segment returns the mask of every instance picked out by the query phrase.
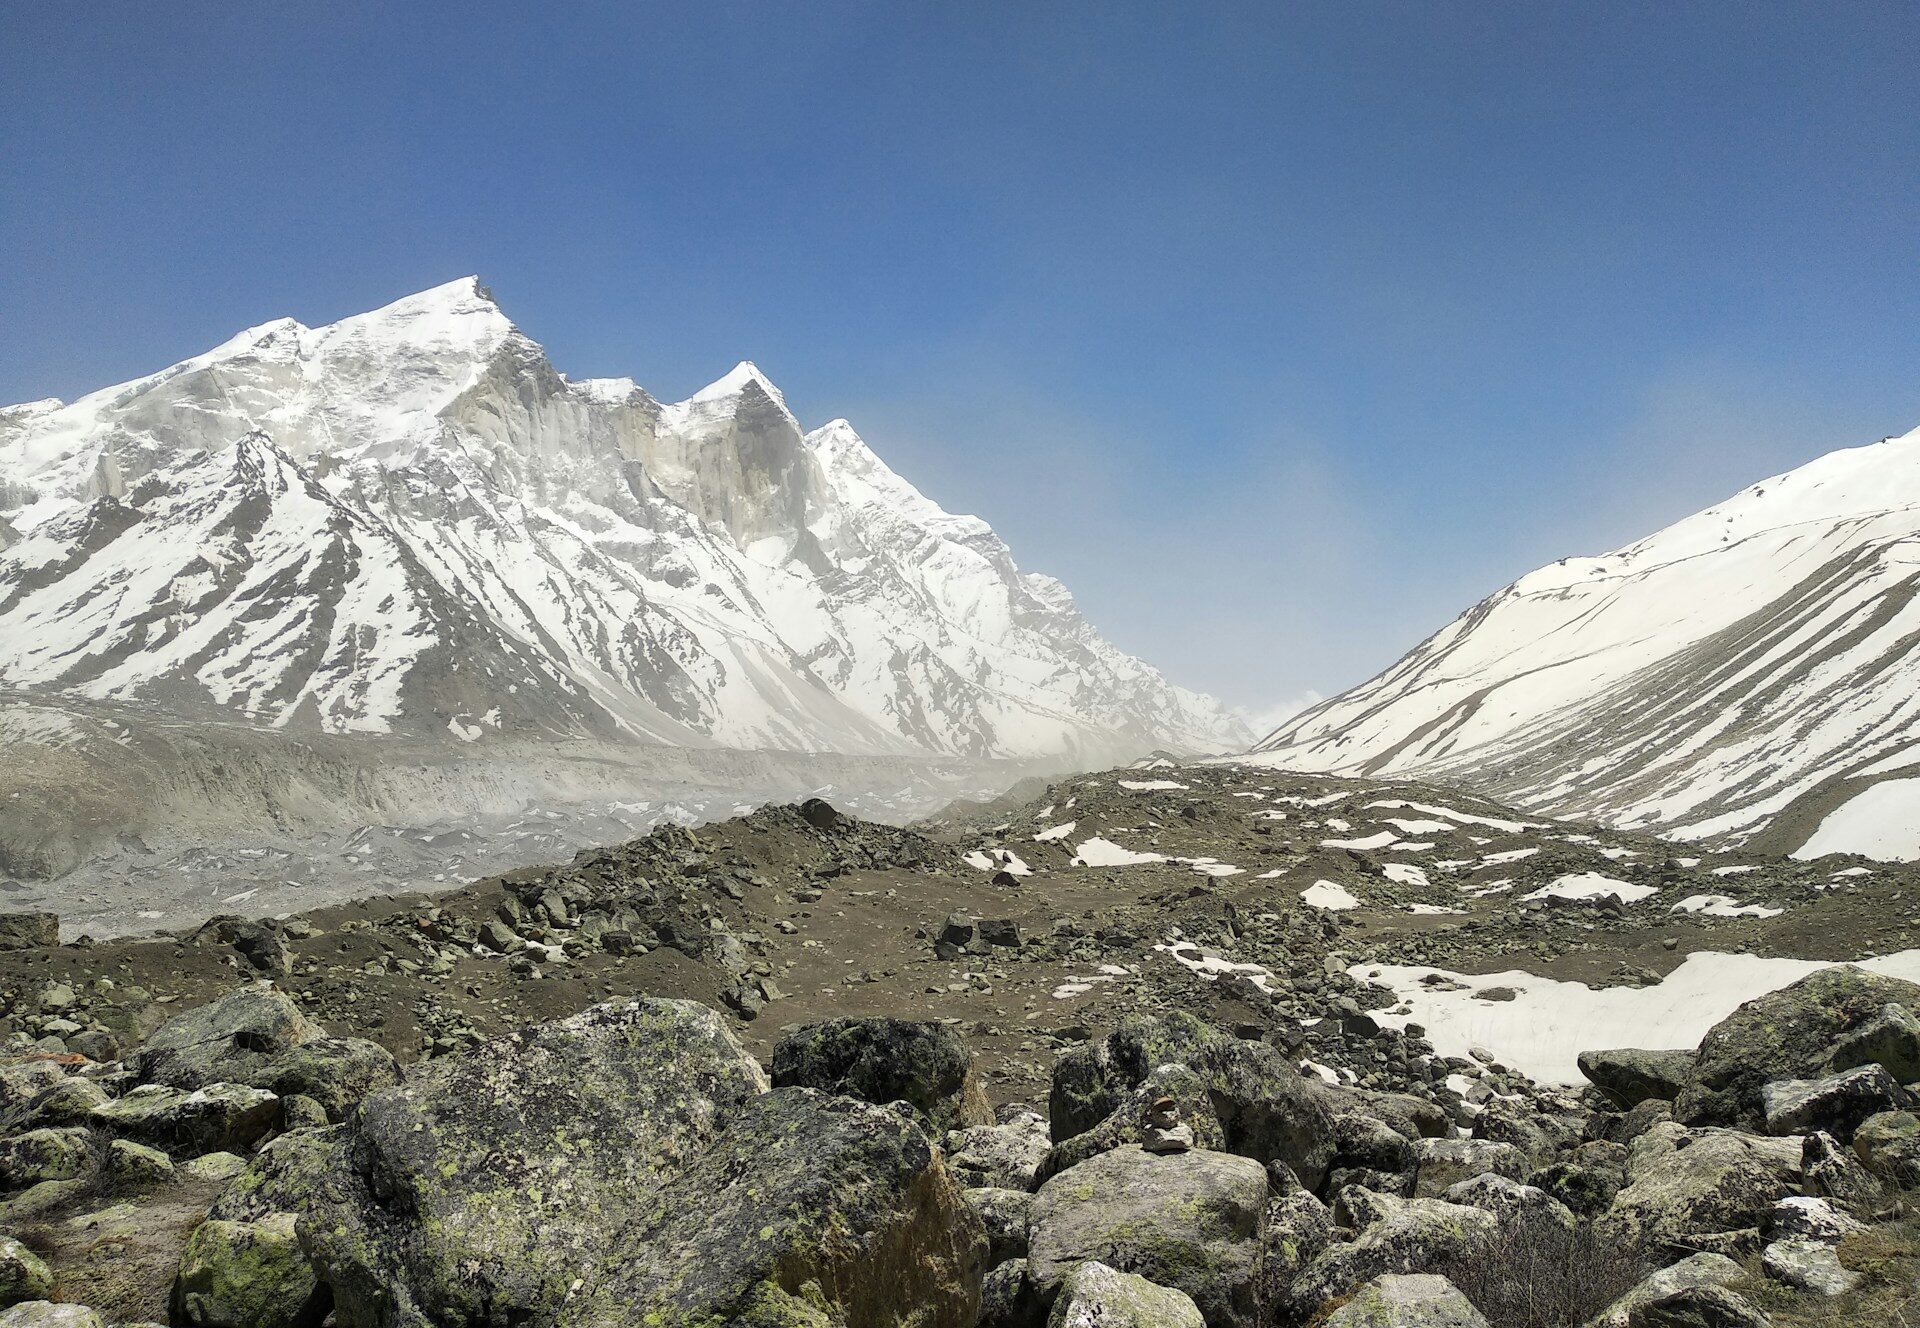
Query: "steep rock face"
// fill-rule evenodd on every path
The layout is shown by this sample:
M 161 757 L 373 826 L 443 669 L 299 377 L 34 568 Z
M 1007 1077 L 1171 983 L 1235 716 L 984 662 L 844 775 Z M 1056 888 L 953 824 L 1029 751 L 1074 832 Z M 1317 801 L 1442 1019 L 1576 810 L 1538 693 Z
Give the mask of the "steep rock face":
M 663 405 L 627 379 L 568 381 L 469 278 L 316 331 L 289 320 L 264 325 L 160 373 L 80 398 L 0 411 L 0 686 L 102 699 L 215 706 L 266 725 L 331 732 L 624 738 L 675 745 L 1076 760 L 1133 754 L 1152 746 L 1220 750 L 1246 738 L 1236 719 L 1102 640 L 1054 580 L 1022 572 L 984 522 L 945 512 L 888 469 L 843 420 L 805 434 L 776 387 L 747 363 L 686 401 Z
M 1544 567 L 1476 605 L 1375 678 L 1294 718 L 1257 745 L 1255 759 L 1285 768 L 1461 781 L 1537 810 L 1806 856 L 1849 850 L 1902 859 L 1920 856 L 1920 727 L 1913 644 L 1920 634 L 1920 431 L 1876 445 L 1841 451 L 1764 482 L 1624 549 Z

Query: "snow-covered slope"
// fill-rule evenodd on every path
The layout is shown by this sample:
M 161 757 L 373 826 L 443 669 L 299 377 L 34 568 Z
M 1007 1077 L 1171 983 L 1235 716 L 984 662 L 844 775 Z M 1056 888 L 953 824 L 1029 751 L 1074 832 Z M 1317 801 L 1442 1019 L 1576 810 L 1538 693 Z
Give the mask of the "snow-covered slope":
M 620 737 L 665 744 L 1100 762 L 1158 746 L 1217 751 L 1247 737 L 1230 714 L 1103 641 L 1056 581 L 1021 571 L 984 522 L 946 513 L 885 466 L 843 420 L 805 434 L 774 385 L 745 362 L 687 401 L 663 405 L 627 379 L 567 381 L 470 277 L 315 331 L 288 319 L 263 325 L 165 371 L 65 403 L 47 400 L 0 411 L 0 684 L 41 694 L 205 707 L 297 732 Z
M 1541 811 L 1801 853 L 1857 851 L 1890 858 L 1920 855 L 1920 431 L 1871 446 L 1837 452 L 1762 483 L 1622 550 L 1543 567 L 1470 609 L 1379 676 L 1294 718 L 1258 745 L 1254 760 L 1299 770 L 1412 775 L 1465 782 Z

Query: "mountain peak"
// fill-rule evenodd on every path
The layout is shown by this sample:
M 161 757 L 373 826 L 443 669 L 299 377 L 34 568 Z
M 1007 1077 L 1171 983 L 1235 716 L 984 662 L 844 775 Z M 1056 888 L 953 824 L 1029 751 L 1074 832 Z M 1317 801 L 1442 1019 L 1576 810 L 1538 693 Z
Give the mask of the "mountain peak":
M 756 387 L 784 411 L 790 414 L 783 394 L 751 360 L 742 360 L 729 372 L 700 390 L 680 405 L 704 404 L 733 398 Z

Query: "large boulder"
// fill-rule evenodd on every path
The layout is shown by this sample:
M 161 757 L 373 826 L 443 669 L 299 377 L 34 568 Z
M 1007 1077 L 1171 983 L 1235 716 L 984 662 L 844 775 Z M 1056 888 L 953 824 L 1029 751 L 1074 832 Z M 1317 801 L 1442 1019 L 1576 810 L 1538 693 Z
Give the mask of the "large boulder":
M 0 1141 L 0 1185 L 10 1189 L 27 1187 L 44 1181 L 67 1180 L 92 1174 L 101 1164 L 101 1148 L 91 1131 L 84 1127 L 37 1128 Z
M 1451 1186 L 1484 1174 L 1491 1174 L 1522 1181 L 1527 1175 L 1527 1158 L 1517 1147 L 1507 1143 L 1487 1140 L 1422 1138 L 1413 1144 L 1417 1166 L 1415 1197 L 1439 1197 Z
M 1128 1091 L 1138 1086 L 1158 1066 L 1170 1063 L 1187 1064 L 1201 1048 L 1231 1040 L 1192 1015 L 1176 1012 L 1161 1016 L 1142 1015 L 1129 1018 L 1104 1037 L 1068 1051 L 1056 1060 L 1051 1077 L 1049 1116 L 1055 1142 L 1086 1132 L 1111 1115 Z
M 1257 1280 L 1267 1188 L 1266 1169 L 1252 1159 L 1204 1150 L 1152 1155 L 1131 1144 L 1096 1155 L 1049 1180 L 1036 1193 L 1031 1211 L 1028 1273 L 1042 1297 L 1053 1295 L 1077 1264 L 1095 1260 L 1190 1295 L 1211 1325 L 1250 1325 L 1255 1321 Z
M 263 982 L 239 989 L 220 999 L 190 1010 L 161 1025 L 128 1060 L 138 1080 L 191 1091 L 226 1082 L 264 1090 L 281 1097 L 304 1096 L 319 1102 L 331 1120 L 339 1121 L 369 1093 L 398 1082 L 400 1074 L 392 1053 L 366 1039 L 334 1038 L 306 1017 L 286 994 Z
M 37 1300 L 18 1303 L 0 1312 L 0 1328 L 104 1328 L 104 1320 L 92 1309 L 84 1305 Z
M 1214 1112 L 1206 1081 L 1191 1068 L 1176 1063 L 1157 1067 L 1139 1084 L 1122 1094 L 1114 1111 L 1093 1128 L 1052 1146 L 1042 1159 L 1033 1176 L 1036 1186 L 1097 1154 L 1125 1144 L 1144 1144 L 1151 1128 L 1149 1117 L 1156 1105 L 1170 1099 L 1180 1121 L 1192 1132 L 1191 1145 L 1206 1149 L 1221 1150 L 1225 1135 Z
M 1632 1145 L 1627 1171 L 1628 1183 L 1618 1194 L 1602 1220 L 1624 1240 L 1672 1244 L 1693 1233 L 1731 1231 L 1761 1225 L 1778 1199 L 1799 1189 L 1802 1149 L 1799 1140 L 1762 1138 L 1728 1130 L 1693 1131 L 1668 1122 L 1649 1131 Z
M 1196 1051 L 1188 1063 L 1205 1079 L 1215 1116 L 1220 1122 L 1226 1150 L 1268 1164 L 1284 1164 L 1309 1190 L 1322 1188 L 1336 1153 L 1335 1120 L 1338 1106 L 1363 1111 L 1366 1105 L 1303 1073 L 1269 1044 L 1221 1037 Z
M 52 1292 L 54 1274 L 40 1256 L 20 1242 L 10 1237 L 0 1237 L 0 1305 L 8 1305 L 23 1301 L 43 1299 Z
M 279 1120 L 279 1099 L 270 1092 L 238 1084 L 218 1083 L 189 1091 L 158 1084 L 144 1084 L 94 1108 L 89 1117 L 94 1125 L 115 1135 L 191 1156 L 214 1151 L 246 1152 L 275 1128 Z
M 1385 1274 L 1368 1283 L 1323 1321 L 1323 1328 L 1487 1328 L 1487 1320 L 1459 1290 L 1444 1277 L 1431 1274 Z
M 1836 1072 L 1867 1065 L 1881 1065 L 1897 1081 L 1904 1084 L 1920 1081 L 1920 1017 L 1902 1005 L 1889 1003 L 1872 1018 L 1836 1039 L 1826 1067 Z
M 1867 1170 L 1882 1181 L 1903 1188 L 1920 1188 L 1920 1116 L 1911 1111 L 1881 1113 L 1864 1121 L 1854 1133 L 1853 1147 Z
M 900 1100 L 909 1103 L 937 1131 L 986 1121 L 988 1117 L 984 1095 L 972 1072 L 971 1053 L 957 1028 L 940 1022 L 875 1017 L 837 1019 L 786 1029 L 773 1050 L 772 1081 L 775 1087 L 807 1087 L 883 1105 Z
M 184 1249 L 171 1296 L 170 1314 L 174 1322 L 201 1328 L 318 1328 L 329 1307 L 329 1298 L 297 1242 L 294 1214 L 281 1212 L 258 1222 L 205 1221 L 193 1231 Z
M 1648 1100 L 1672 1100 L 1677 1097 L 1693 1071 L 1696 1055 L 1693 1050 L 1608 1049 L 1580 1052 L 1576 1060 L 1580 1072 L 1624 1111 Z
M 1819 1078 L 1827 1069 L 1837 1046 L 1852 1033 L 1880 1019 L 1889 1004 L 1920 1015 L 1920 985 L 1842 965 L 1818 970 L 1797 982 L 1747 1002 L 1713 1027 L 1702 1040 L 1693 1070 L 1675 1102 L 1675 1118 L 1684 1123 L 1760 1127 L 1764 1121 L 1763 1086 L 1775 1080 Z
M 1625 1328 L 1770 1328 L 1770 1317 L 1728 1287 L 1709 1285 L 1682 1288 L 1636 1307 L 1628 1317 Z
M 1775 1135 L 1800 1135 L 1815 1131 L 1826 1131 L 1845 1143 L 1863 1121 L 1879 1113 L 1907 1109 L 1913 1105 L 1913 1097 L 1882 1067 L 1875 1063 L 1814 1080 L 1789 1079 L 1770 1082 L 1762 1087 L 1762 1103 L 1767 1133 Z
M 1192 1298 L 1180 1291 L 1160 1286 L 1144 1278 L 1092 1260 L 1073 1268 L 1062 1284 L 1048 1322 L 1048 1328 L 1205 1328 L 1205 1320 Z
M 986 1237 L 919 1126 L 903 1112 L 800 1088 L 773 1090 L 717 1012 L 687 1001 L 645 1000 L 609 1005 L 495 1039 L 463 1055 L 426 1062 L 400 1085 L 369 1096 L 336 1146 L 318 1137 L 288 1156 L 280 1182 L 260 1182 L 306 1204 L 300 1237 L 333 1295 L 340 1328 L 418 1328 L 448 1322 L 584 1328 L 642 1323 L 892 1324 L 902 1303 L 916 1306 L 928 1328 L 963 1328 L 977 1312 Z
M 1287 1292 L 1292 1312 L 1304 1318 L 1333 1298 L 1344 1295 L 1382 1275 L 1423 1272 L 1437 1265 L 1474 1258 L 1488 1249 L 1499 1234 L 1499 1219 L 1483 1209 L 1432 1199 L 1391 1197 L 1353 1186 L 1339 1193 L 1334 1208 L 1335 1218 L 1355 1231 L 1352 1241 L 1332 1244 L 1297 1277 Z
M 1824 1296 L 1840 1295 L 1854 1288 L 1863 1276 L 1842 1266 L 1834 1246 L 1826 1242 L 1800 1239 L 1772 1241 L 1761 1253 L 1762 1267 L 1768 1276 L 1785 1285 L 1810 1294 Z
M 1658 1302 L 1684 1289 L 1734 1284 L 1746 1276 L 1745 1270 L 1731 1258 L 1717 1253 L 1697 1253 L 1654 1272 L 1589 1322 L 1586 1328 L 1626 1328 L 1632 1315 L 1644 1306 Z

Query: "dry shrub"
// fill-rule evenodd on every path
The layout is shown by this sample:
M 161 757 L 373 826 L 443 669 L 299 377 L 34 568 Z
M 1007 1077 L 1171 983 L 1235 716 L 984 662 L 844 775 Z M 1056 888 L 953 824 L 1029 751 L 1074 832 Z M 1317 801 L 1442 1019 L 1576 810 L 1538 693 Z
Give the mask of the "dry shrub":
M 1571 1230 L 1546 1220 L 1505 1223 L 1498 1237 L 1468 1255 L 1432 1268 L 1452 1281 L 1494 1328 L 1579 1328 L 1640 1282 L 1654 1270 L 1642 1251 L 1611 1234 L 1600 1235 L 1591 1223 L 1581 1223 Z

